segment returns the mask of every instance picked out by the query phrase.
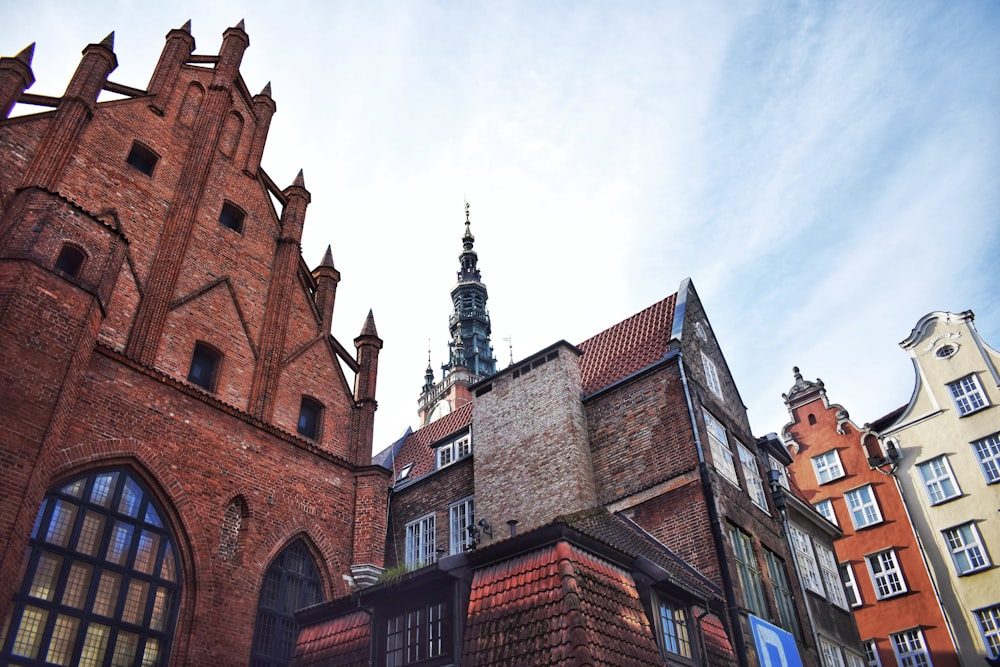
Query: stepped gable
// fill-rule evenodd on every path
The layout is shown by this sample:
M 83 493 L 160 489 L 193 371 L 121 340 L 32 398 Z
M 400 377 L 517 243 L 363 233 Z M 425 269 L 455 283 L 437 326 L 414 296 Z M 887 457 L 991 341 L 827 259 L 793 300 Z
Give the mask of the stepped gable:
M 675 293 L 581 343 L 578 347 L 584 352 L 580 362 L 582 387 L 584 395 L 589 395 L 642 369 L 662 359 L 667 351 L 672 329 L 676 299 Z
M 435 470 L 435 461 L 434 452 L 431 445 L 470 425 L 472 421 L 472 403 L 468 403 L 445 416 L 414 432 L 406 438 L 393 460 L 387 461 L 385 465 L 398 471 L 410 463 L 415 464 L 407 478 L 414 480 Z
M 474 574 L 465 634 L 462 663 L 484 667 L 531 663 L 543 655 L 550 666 L 592 665 L 601 666 L 658 665 L 662 662 L 633 581 L 625 571 L 564 541 L 560 541 L 542 549 L 482 568 Z

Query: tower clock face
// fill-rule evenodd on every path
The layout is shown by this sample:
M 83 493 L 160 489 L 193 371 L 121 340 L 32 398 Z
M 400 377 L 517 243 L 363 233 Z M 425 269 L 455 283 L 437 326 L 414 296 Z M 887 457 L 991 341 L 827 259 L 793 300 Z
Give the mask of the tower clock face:
M 450 413 L 451 411 L 451 403 L 445 400 L 441 400 L 433 408 L 428 418 L 428 423 L 432 422 Z

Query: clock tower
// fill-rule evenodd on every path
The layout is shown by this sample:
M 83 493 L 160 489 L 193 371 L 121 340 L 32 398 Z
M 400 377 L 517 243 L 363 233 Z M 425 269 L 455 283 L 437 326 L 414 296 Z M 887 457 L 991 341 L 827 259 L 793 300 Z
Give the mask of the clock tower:
M 462 240 L 463 251 L 459 256 L 460 264 L 456 284 L 451 291 L 453 311 L 449 318 L 449 359 L 442 367 L 442 379 L 435 384 L 433 369 L 429 358 L 419 402 L 419 413 L 422 426 L 470 401 L 468 386 L 496 373 L 496 363 L 490 338 L 491 324 L 486 304 L 488 293 L 478 268 L 478 257 L 473 248 L 475 239 L 471 231 L 469 205 L 465 204 L 465 230 Z

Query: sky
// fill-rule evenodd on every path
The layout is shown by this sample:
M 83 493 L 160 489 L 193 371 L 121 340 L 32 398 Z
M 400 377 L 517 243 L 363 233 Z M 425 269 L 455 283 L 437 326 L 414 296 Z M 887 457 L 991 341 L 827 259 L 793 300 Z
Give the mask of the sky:
M 384 344 L 379 363 L 375 450 L 381 450 L 416 422 L 417 401 L 429 355 L 436 370 L 446 360 L 447 328 L 468 201 L 500 369 L 559 340 L 577 343 L 676 291 L 684 277 L 693 279 L 758 435 L 780 431 L 789 418 L 781 397 L 793 384 L 792 367 L 825 381 L 830 401 L 843 405 L 860 425 L 908 402 L 916 378 L 907 354 L 897 346 L 926 312 L 974 310 L 978 331 L 994 348 L 1000 345 L 1000 4 L 992 1 L 808 2 L 759 1 L 459 2 L 76 2 L 0 0 L 0 54 L 13 55 L 35 41 L 33 94 L 61 95 L 85 47 L 115 30 L 116 82 L 145 89 L 168 31 L 191 19 L 197 54 L 215 55 L 225 30 L 243 18 L 251 41 L 240 70 L 252 93 L 270 82 L 277 107 L 261 166 L 283 188 L 303 169 L 312 198 L 301 247 L 308 266 L 318 265 L 328 244 L 341 275 L 332 333 L 351 350 L 370 308 Z

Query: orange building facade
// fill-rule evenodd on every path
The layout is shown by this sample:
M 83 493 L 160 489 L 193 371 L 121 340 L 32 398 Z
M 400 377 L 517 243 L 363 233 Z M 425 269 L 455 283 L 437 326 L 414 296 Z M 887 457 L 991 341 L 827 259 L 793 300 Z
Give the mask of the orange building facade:
M 792 420 L 784 427 L 782 436 L 794 460 L 788 469 L 806 499 L 827 519 L 840 527 L 844 535 L 834 543 L 839 569 L 864 645 L 869 665 L 959 666 L 955 646 L 896 481 L 894 452 L 882 452 L 876 437 L 866 428 L 859 428 L 841 406 L 829 403 L 823 381 L 805 381 L 796 367 L 794 387 L 783 396 Z

